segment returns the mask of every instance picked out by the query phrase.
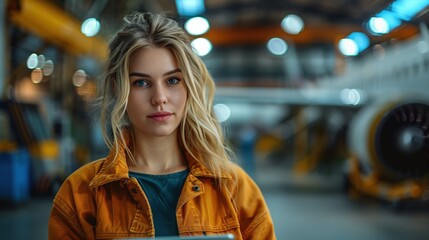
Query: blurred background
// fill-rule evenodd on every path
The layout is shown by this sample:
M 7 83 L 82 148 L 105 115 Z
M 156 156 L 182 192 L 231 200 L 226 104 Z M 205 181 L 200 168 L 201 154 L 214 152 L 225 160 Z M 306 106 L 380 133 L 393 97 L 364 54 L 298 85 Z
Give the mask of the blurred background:
M 125 14 L 135 11 L 163 12 L 179 21 L 189 34 L 195 51 L 203 60 L 216 81 L 217 89 L 214 108 L 239 162 L 261 188 L 272 213 L 278 239 L 428 239 L 429 167 L 429 65 L 428 0 L 175 0 L 0 0 L 0 7 L 0 197 L 0 235 L 2 239 L 46 239 L 48 218 L 53 196 L 64 179 L 72 172 L 84 164 L 106 155 L 107 150 L 102 139 L 97 116 L 92 105 L 97 89 L 97 81 L 103 73 L 108 41 L 119 27 Z

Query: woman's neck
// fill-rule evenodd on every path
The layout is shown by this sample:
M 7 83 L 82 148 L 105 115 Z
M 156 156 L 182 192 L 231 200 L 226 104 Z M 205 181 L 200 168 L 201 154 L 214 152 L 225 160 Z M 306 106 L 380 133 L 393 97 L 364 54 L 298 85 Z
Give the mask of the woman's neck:
M 154 137 L 147 138 L 147 136 L 143 138 L 135 134 L 134 139 L 134 143 L 132 151 L 135 163 L 130 162 L 128 163 L 130 171 L 152 174 L 165 174 L 172 173 L 184 170 L 187 168 L 187 162 L 179 146 L 178 141 L 176 136 Z

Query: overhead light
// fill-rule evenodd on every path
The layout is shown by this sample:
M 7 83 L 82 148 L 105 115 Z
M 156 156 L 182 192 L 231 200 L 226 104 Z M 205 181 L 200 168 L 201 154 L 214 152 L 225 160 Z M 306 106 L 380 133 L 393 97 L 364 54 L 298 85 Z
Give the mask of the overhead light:
M 79 69 L 73 74 L 73 78 L 72 79 L 73 83 L 76 87 L 80 87 L 83 86 L 86 81 L 88 76 L 87 75 L 85 71 L 81 69 Z
M 37 67 L 38 63 L 38 55 L 34 53 L 33 53 L 28 57 L 27 62 L 27 66 L 29 69 L 33 69 Z
M 269 40 L 267 44 L 267 48 L 272 54 L 277 55 L 281 55 L 285 54 L 288 49 L 288 45 L 287 44 L 283 39 L 279 38 L 273 38 Z
M 51 75 L 54 69 L 54 64 L 52 60 L 46 60 L 45 56 L 41 54 L 42 55 L 37 55 L 35 52 L 28 57 L 27 62 L 27 66 L 29 69 L 33 69 L 37 71 L 33 71 L 36 77 L 32 77 L 33 82 L 38 83 L 42 80 L 38 78 L 39 71 L 42 71 L 44 76 L 48 76 Z
M 81 27 L 81 31 L 84 35 L 88 37 L 92 37 L 96 35 L 99 32 L 100 28 L 100 23 L 97 19 L 93 18 L 88 18 L 83 22 Z
M 223 104 L 215 104 L 213 108 L 216 116 L 219 122 L 224 122 L 229 119 L 231 113 L 230 109 L 227 105 Z
M 196 16 L 201 14 L 204 13 L 205 9 L 204 4 L 204 0 L 176 0 L 176 7 L 179 14 L 179 15 L 184 16 Z
M 54 70 L 54 64 L 52 60 L 47 60 L 44 65 L 43 70 L 42 68 L 43 74 L 44 76 L 48 76 L 52 74 Z
M 368 28 L 371 33 L 375 35 L 387 34 L 388 33 L 392 30 L 400 26 L 402 22 L 398 17 L 398 15 L 390 10 L 386 9 L 376 14 L 374 18 L 371 18 L 369 22 L 368 23 Z
M 347 36 L 347 37 L 345 38 L 350 39 L 356 43 L 358 50 L 359 53 L 368 48 L 370 44 L 370 42 L 369 37 L 365 34 L 361 32 L 353 32 Z
M 391 4 L 389 8 L 394 12 L 396 13 L 399 18 L 405 21 L 409 21 L 418 13 L 422 10 L 429 5 L 429 1 L 427 0 L 412 0 L 414 1 L 406 0 L 397 0 L 392 3 Z
M 343 102 L 344 103 L 350 105 L 356 105 L 360 103 L 361 101 L 361 94 L 358 90 L 354 89 L 350 89 L 346 88 L 341 91 L 341 99 Z
M 212 44 L 211 43 L 208 39 L 204 38 L 196 38 L 198 39 L 194 39 L 191 43 L 191 47 L 192 46 L 195 53 L 200 56 L 204 56 L 211 52 L 212 48 Z
M 368 24 L 368 28 L 370 31 L 372 33 L 376 35 L 387 34 L 390 30 L 391 29 L 388 23 L 385 18 L 381 17 L 373 17 L 369 20 Z
M 281 26 L 283 30 L 290 34 L 294 34 L 294 35 L 299 33 L 303 30 L 304 26 L 304 22 L 303 22 L 302 18 L 297 15 L 294 14 L 290 14 L 283 18 L 282 23 L 281 21 Z
M 200 17 L 194 17 L 185 22 L 184 29 L 190 34 L 193 35 L 201 35 L 205 33 L 209 30 L 210 26 L 208 21 L 206 18 Z
M 343 55 L 348 56 L 356 56 L 359 52 L 358 47 L 355 41 L 352 40 L 347 38 L 346 38 L 339 40 L 338 46 L 339 50 Z
M 44 65 L 46 60 L 45 56 L 41 54 L 42 55 L 38 55 L 37 57 L 38 61 L 37 59 L 37 64 L 36 68 L 43 68 Z
M 369 31 L 373 34 L 376 35 L 386 34 L 398 27 L 404 22 L 407 22 L 411 20 L 420 12 L 424 9 L 429 6 L 429 0 L 395 0 L 385 8 L 378 13 L 373 16 L 367 23 Z
M 31 78 L 32 82 L 38 84 L 36 83 L 40 83 L 43 79 L 43 74 L 41 69 L 40 68 L 36 68 L 32 70 L 31 74 Z

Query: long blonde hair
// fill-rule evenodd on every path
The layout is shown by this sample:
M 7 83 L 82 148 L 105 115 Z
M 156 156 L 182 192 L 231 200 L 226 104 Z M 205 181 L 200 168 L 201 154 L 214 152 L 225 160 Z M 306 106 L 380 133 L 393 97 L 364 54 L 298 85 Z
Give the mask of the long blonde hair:
M 187 154 L 189 156 L 205 165 L 215 176 L 220 177 L 224 171 L 229 169 L 231 151 L 226 145 L 222 129 L 215 116 L 213 109 L 213 101 L 215 90 L 215 84 L 204 63 L 193 51 L 188 37 L 178 23 L 162 14 L 144 13 L 135 12 L 124 18 L 125 23 L 109 44 L 110 52 L 105 76 L 102 80 L 100 89 L 101 109 L 101 122 L 104 140 L 109 148 L 118 154 L 118 150 L 121 146 L 125 148 L 128 155 L 132 155 L 123 133 L 124 128 L 130 128 L 126 110 L 130 88 L 129 79 L 129 62 L 133 53 L 137 50 L 150 45 L 169 49 L 176 57 L 185 82 L 188 94 L 184 115 L 179 128 L 179 143 Z

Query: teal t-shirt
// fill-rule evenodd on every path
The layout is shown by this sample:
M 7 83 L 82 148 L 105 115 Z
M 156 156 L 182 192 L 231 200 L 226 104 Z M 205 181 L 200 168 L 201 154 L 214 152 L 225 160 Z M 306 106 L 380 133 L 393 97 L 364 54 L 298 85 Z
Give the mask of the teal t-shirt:
M 129 172 L 129 176 L 137 179 L 144 191 L 151 207 L 155 229 L 155 236 L 175 236 L 179 235 L 176 217 L 176 208 L 178 200 L 180 196 L 183 185 L 190 170 L 185 170 L 179 172 L 163 175 L 155 175 Z

